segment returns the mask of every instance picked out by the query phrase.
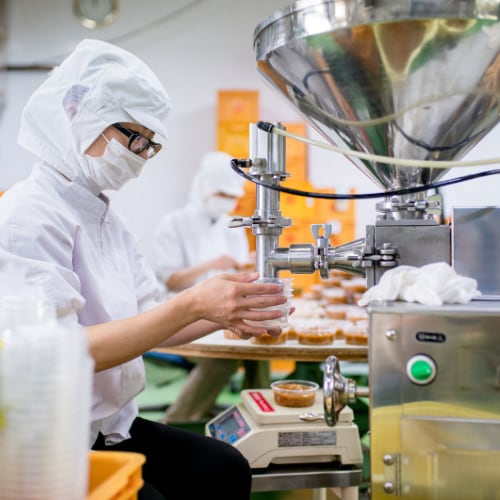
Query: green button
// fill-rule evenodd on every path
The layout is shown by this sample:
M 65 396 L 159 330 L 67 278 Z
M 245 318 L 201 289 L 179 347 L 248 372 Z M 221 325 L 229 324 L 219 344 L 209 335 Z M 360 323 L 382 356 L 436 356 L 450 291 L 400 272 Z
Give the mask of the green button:
M 431 363 L 425 360 L 418 360 L 413 363 L 410 369 L 411 376 L 417 381 L 424 382 L 432 378 L 434 372 L 434 368 Z

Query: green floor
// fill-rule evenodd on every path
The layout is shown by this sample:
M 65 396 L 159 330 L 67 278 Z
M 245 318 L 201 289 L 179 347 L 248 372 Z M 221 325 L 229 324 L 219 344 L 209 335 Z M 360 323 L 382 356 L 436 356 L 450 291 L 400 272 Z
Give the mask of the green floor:
M 141 417 L 153 420 L 160 420 L 164 413 L 166 406 L 173 402 L 179 393 L 188 373 L 186 369 L 175 364 L 146 356 L 144 359 L 146 368 L 147 383 L 146 389 L 137 397 Z M 239 390 L 243 379 L 243 372 L 239 371 L 232 378 L 230 382 L 219 395 L 214 412 L 240 402 Z M 291 491 L 252 493 L 251 500 L 307 500 L 317 498 L 319 493 L 312 490 L 295 490 Z M 292 373 L 272 372 L 273 379 L 300 375 L 300 378 L 317 379 L 321 376 L 319 365 L 314 363 L 297 365 L 296 372 Z M 179 426 L 203 434 L 206 421 L 178 424 Z M 328 491 L 322 493 L 322 499 L 327 500 L 334 500 L 338 497 Z

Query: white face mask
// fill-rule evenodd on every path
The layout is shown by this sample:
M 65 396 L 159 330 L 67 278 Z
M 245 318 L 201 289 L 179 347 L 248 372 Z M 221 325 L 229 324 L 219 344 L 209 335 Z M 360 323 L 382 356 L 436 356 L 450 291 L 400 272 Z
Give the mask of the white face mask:
M 218 219 L 221 215 L 226 215 L 235 209 L 237 203 L 237 199 L 224 197 L 214 195 L 209 197 L 205 201 L 205 207 L 208 214 L 212 219 Z
M 108 143 L 102 156 L 98 157 L 93 157 L 88 155 L 84 155 L 84 160 L 81 165 L 83 175 L 86 180 L 91 182 L 100 192 L 109 189 L 114 190 L 118 190 L 122 187 L 130 180 L 137 177 L 141 172 L 144 166 L 146 159 L 128 150 L 129 149 L 113 138 L 109 141 L 104 137 Z

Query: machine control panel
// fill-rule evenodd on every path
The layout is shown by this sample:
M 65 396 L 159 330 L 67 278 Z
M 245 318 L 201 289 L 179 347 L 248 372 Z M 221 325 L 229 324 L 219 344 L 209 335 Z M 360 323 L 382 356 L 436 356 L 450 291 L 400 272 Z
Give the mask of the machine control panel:
M 437 367 L 435 362 L 430 356 L 423 354 L 418 354 L 413 356 L 407 361 L 406 368 L 406 372 L 409 379 L 414 383 L 418 385 L 427 385 L 435 380 L 437 373 Z

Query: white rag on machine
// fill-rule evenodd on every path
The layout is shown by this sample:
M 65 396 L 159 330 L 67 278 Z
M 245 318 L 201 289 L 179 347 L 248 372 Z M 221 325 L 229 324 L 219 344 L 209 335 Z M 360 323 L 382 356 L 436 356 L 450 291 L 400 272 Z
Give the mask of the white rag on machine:
M 444 262 L 439 262 L 417 267 L 402 265 L 385 272 L 382 276 L 378 284 L 368 289 L 357 303 L 361 306 L 365 306 L 374 301 L 395 300 L 420 303 L 425 305 L 436 306 L 445 303 L 452 303 L 465 304 L 482 294 L 477 288 L 477 283 L 475 279 L 458 275 L 452 267 Z

